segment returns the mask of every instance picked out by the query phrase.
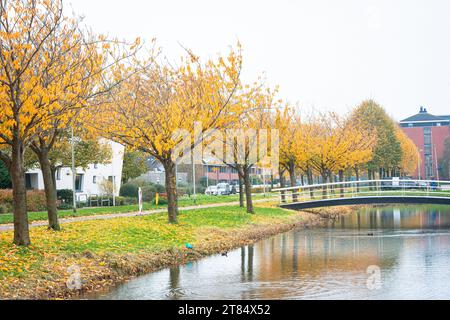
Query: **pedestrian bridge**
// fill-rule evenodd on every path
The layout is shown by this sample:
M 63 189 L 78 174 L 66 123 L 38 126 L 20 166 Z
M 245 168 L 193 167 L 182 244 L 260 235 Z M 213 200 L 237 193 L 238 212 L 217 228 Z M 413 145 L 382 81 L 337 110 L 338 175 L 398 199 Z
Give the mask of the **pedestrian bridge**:
M 279 193 L 280 206 L 287 209 L 297 210 L 346 205 L 377 204 L 427 204 L 450 205 L 450 181 L 414 180 L 401 180 L 397 178 L 390 179 L 357 181 L 332 183 L 311 185 L 277 189 L 272 191 Z

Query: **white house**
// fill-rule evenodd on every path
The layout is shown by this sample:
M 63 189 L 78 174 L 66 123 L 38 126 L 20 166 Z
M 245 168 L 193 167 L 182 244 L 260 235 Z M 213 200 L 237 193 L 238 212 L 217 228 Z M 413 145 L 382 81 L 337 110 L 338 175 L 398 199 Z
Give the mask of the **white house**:
M 120 190 L 123 165 L 124 147 L 120 144 L 110 141 L 105 141 L 111 146 L 112 152 L 112 156 L 111 163 L 105 165 L 99 164 L 90 164 L 86 170 L 77 167 L 76 174 L 76 178 L 75 187 L 77 195 L 77 200 L 82 201 L 86 200 L 88 196 L 95 195 L 102 195 L 100 184 L 102 180 L 107 179 L 111 181 L 115 181 L 114 186 L 115 195 L 118 196 Z M 72 181 L 73 177 L 71 168 L 59 168 L 56 173 L 56 186 L 58 190 L 67 189 L 72 189 Z M 42 173 L 40 169 L 34 169 L 28 171 L 26 174 L 26 183 L 28 189 L 37 190 L 43 190 L 44 186 Z

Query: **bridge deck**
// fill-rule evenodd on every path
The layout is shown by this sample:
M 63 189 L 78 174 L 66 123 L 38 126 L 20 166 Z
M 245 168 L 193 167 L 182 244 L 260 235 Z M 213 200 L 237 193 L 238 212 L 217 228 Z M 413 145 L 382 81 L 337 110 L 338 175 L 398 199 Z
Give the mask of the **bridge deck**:
M 295 209 L 299 210 L 303 209 L 333 206 L 371 204 L 427 204 L 450 205 L 450 181 L 401 180 L 397 178 L 390 180 L 372 180 L 343 182 L 293 187 L 273 190 L 279 192 L 280 198 L 280 206 L 284 208 Z
M 298 210 L 325 207 L 349 205 L 374 204 L 427 204 L 450 205 L 450 197 L 431 197 L 397 196 L 375 196 L 371 197 L 362 197 L 346 198 L 324 199 L 309 201 L 289 203 L 282 203 L 280 206 L 287 209 Z

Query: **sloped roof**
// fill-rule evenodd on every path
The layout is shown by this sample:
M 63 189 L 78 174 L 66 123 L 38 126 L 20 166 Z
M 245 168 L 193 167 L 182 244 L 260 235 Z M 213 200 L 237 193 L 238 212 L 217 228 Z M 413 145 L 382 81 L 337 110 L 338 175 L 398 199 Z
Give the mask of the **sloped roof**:
M 414 122 L 433 121 L 450 121 L 450 116 L 448 116 L 448 118 L 445 116 L 437 116 L 430 114 L 427 112 L 421 111 L 421 112 L 415 115 L 401 121 L 401 123 L 408 122 Z

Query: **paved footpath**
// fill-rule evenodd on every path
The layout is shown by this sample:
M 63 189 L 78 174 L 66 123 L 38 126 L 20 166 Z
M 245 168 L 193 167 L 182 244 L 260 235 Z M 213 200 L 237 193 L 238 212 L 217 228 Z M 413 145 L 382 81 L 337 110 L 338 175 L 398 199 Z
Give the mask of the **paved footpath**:
M 147 216 L 155 214 L 167 212 L 167 208 L 163 208 L 165 209 L 160 209 L 148 211 L 141 213 L 136 212 L 128 213 L 106 214 L 102 215 L 88 216 L 65 218 L 60 219 L 60 224 L 65 224 L 69 223 L 86 221 L 101 220 L 107 220 L 119 218 L 134 217 L 143 216 Z M 202 205 L 185 207 L 180 207 L 178 211 L 189 211 L 199 209 L 216 208 L 214 207 L 234 206 L 239 205 L 239 202 L 229 202 L 227 203 L 222 203 Z M 37 221 L 30 223 L 30 228 L 40 227 L 49 225 L 47 221 Z M 14 229 L 13 224 L 4 224 L 0 226 L 0 232 L 10 231 Z M 255 200 L 254 203 L 266 202 L 271 200 L 271 198 L 257 200 Z

